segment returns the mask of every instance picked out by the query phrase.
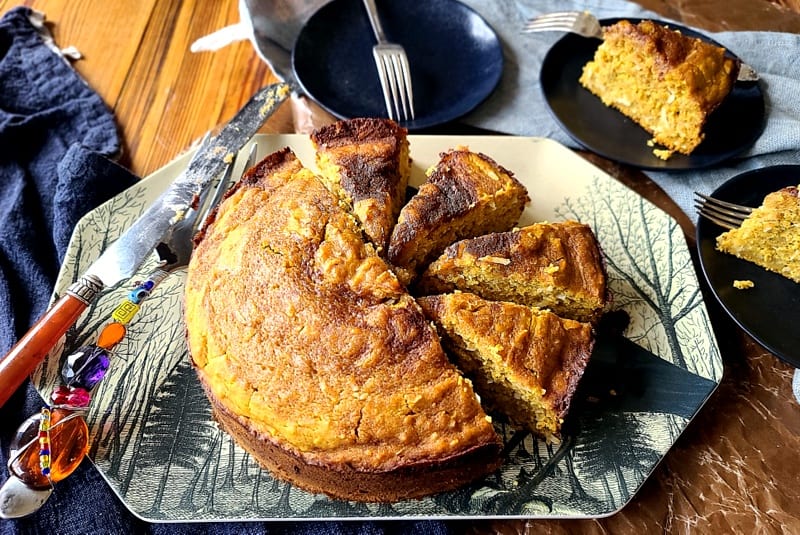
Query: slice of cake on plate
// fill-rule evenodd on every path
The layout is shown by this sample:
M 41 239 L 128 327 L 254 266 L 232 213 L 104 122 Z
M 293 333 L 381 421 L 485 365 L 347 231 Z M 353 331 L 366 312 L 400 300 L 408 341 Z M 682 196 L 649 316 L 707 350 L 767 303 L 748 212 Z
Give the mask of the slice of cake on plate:
M 473 294 L 459 292 L 417 298 L 425 313 L 435 324 L 445 346 L 456 359 L 460 367 L 474 380 L 476 389 L 484 402 L 505 415 L 514 423 L 550 440 L 557 440 L 573 396 L 590 357 L 594 343 L 592 329 L 589 324 L 561 318 L 550 312 L 507 302 L 487 301 Z
M 445 293 L 457 289 L 474 293 L 487 299 L 509 301 L 531 306 L 549 309 L 559 315 L 582 321 L 596 321 L 606 306 L 608 296 L 605 266 L 595 235 L 589 226 L 575 221 L 540 223 L 506 232 L 489 234 L 459 241 L 446 248 L 442 255 L 428 266 L 419 280 L 418 289 L 424 293 Z
M 615 108 L 636 122 L 652 135 L 654 142 L 667 148 L 653 150 L 657 156 L 666 159 L 674 152 L 690 155 L 704 139 L 704 127 L 710 115 L 730 93 L 737 78 L 739 62 L 725 54 L 725 49 L 649 20 L 642 21 L 637 24 L 624 20 L 603 29 L 603 40 L 592 60 L 585 65 L 579 83 L 600 98 L 605 105 Z
M 800 283 L 800 200 L 798 196 L 798 187 L 790 186 L 767 195 L 760 206 L 747 217 L 739 228 L 727 231 L 718 236 L 716 240 L 716 248 L 720 251 L 731 254 Z

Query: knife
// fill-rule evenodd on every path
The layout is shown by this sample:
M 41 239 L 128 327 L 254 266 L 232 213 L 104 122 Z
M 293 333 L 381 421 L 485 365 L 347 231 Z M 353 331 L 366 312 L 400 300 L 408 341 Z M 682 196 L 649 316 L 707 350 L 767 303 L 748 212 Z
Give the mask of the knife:
M 0 408 L 5 403 L 91 303 L 101 290 L 133 275 L 171 226 L 178 222 L 207 183 L 220 173 L 225 166 L 290 94 L 290 87 L 283 82 L 262 88 L 250 100 L 216 135 L 205 140 L 185 170 L 175 180 L 133 224 L 95 260 L 81 277 L 66 289 L 65 293 L 37 322 L 0 361 Z

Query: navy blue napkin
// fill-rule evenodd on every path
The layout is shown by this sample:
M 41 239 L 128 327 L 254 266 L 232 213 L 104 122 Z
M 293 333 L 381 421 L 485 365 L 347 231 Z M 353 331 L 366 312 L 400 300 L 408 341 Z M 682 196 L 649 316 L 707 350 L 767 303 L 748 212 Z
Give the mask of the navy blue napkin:
M 27 8 L 15 8 L 0 18 L 0 273 L 0 350 L 4 355 L 46 310 L 73 228 L 82 215 L 136 182 L 138 178 L 111 160 L 120 150 L 120 141 L 112 112 L 67 63 L 44 28 L 42 15 Z M 91 463 L 85 460 L 74 474 L 55 485 L 54 493 L 36 514 L 17 520 L 0 520 L 1 534 L 44 533 L 72 534 L 169 533 L 213 534 L 252 533 L 373 534 L 386 533 L 440 534 L 463 531 L 451 523 L 416 521 L 382 522 L 347 522 L 148 524 L 135 517 L 124 506 Z M 7 479 L 6 463 L 10 444 L 20 423 L 41 409 L 42 399 L 28 382 L 0 409 L 0 484 Z

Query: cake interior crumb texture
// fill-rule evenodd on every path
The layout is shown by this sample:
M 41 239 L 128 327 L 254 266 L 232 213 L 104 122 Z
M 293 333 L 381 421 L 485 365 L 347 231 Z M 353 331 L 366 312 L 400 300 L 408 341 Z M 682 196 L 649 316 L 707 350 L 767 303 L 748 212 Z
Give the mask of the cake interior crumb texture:
M 739 68 L 738 61 L 726 55 L 724 49 L 649 20 L 634 25 L 629 21 L 623 20 L 604 29 L 603 42 L 598 48 L 592 60 L 585 65 L 579 81 L 587 89 L 600 98 L 605 105 L 616 109 L 636 122 L 653 136 L 653 140 L 667 149 L 656 147 L 653 152 L 662 159 L 667 159 L 674 152 L 690 155 L 705 138 L 704 128 L 709 116 L 723 101 L 732 90 Z
M 418 298 L 422 308 L 435 324 L 447 348 L 456 359 L 460 367 L 474 380 L 476 389 L 485 403 L 510 419 L 512 423 L 550 441 L 558 441 L 563 421 L 575 390 L 588 362 L 594 344 L 592 330 L 589 324 L 561 318 L 550 312 L 513 303 L 485 300 L 473 294 L 459 292 Z
M 593 322 L 599 318 L 607 302 L 606 272 L 601 252 L 594 234 L 589 226 L 575 221 L 537 223 L 507 232 L 492 233 L 456 242 L 447 248 L 423 273 L 418 285 L 420 292 L 428 294 L 443 293 L 457 289 L 474 293 L 486 299 L 506 301 L 548 309 L 559 315 L 573 319 Z
M 800 283 L 800 199 L 798 199 L 798 187 L 790 186 L 767 195 L 762 204 L 750 214 L 739 228 L 727 231 L 719 235 L 716 240 L 716 248 L 720 251 L 731 254 Z

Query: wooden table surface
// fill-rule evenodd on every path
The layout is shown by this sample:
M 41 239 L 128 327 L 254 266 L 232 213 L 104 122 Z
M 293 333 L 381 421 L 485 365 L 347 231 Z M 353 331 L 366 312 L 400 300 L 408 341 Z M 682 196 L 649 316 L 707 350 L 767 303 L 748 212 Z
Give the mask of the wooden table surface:
M 718 308 L 710 295 L 706 296 L 726 366 L 723 383 L 637 495 L 620 513 L 606 519 L 570 521 L 487 521 L 462 526 L 475 532 L 538 533 L 641 533 L 659 531 L 673 533 L 736 531 L 770 533 L 800 533 L 800 474 L 796 459 L 800 446 L 800 415 L 790 389 L 793 369 L 759 347 Z M 200 0 L 0 0 L 0 13 L 20 4 L 44 12 L 59 47 L 75 46 L 84 56 L 73 65 L 115 113 L 124 145 L 120 163 L 143 177 L 163 166 L 211 128 L 227 120 L 259 88 L 277 79 L 245 40 L 212 53 L 189 53 L 189 45 L 197 38 L 239 21 L 237 0 L 204 1 Z M 769 29 L 800 33 L 800 0 L 694 0 L 640 0 L 643 6 L 696 27 L 710 29 Z M 694 240 L 693 222 L 652 182 L 637 171 L 588 154 L 583 155 L 663 208 L 679 221 L 691 245 Z M 262 129 L 263 133 L 293 133 L 291 110 L 284 105 Z

